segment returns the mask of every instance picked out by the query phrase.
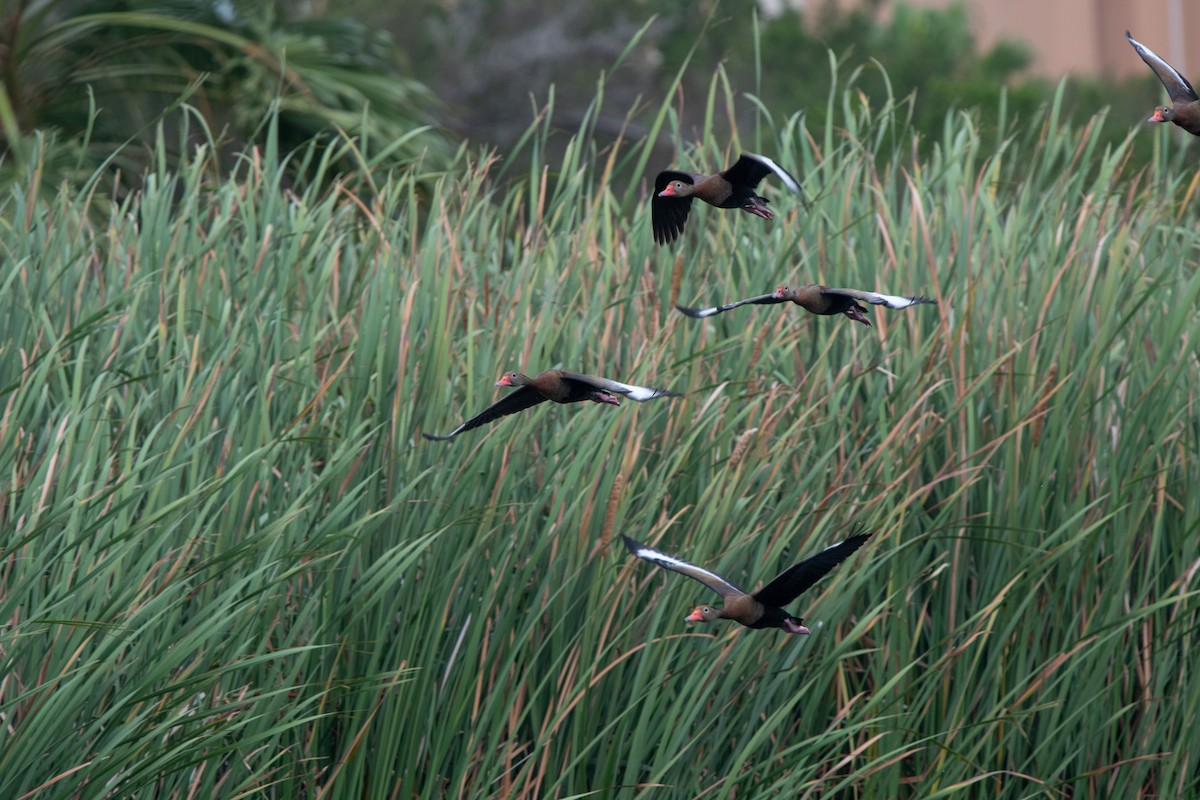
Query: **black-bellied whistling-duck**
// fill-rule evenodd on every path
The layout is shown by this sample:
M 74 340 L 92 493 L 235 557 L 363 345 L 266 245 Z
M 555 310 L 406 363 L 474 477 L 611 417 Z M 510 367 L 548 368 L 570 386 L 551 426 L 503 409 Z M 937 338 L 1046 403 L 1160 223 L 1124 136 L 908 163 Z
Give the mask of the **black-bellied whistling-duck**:
M 461 433 L 481 426 L 501 417 L 515 413 L 548 400 L 558 403 L 569 403 L 585 401 L 620 405 L 618 395 L 640 402 L 662 397 L 682 396 L 678 393 L 663 389 L 635 386 L 600 377 L 557 370 L 548 370 L 531 378 L 517 372 L 505 373 L 494 385 L 519 387 L 445 436 L 423 433 L 424 438 L 437 441 L 448 440 Z
M 1172 106 L 1157 106 L 1148 121 L 1153 122 L 1172 122 L 1192 134 L 1200 136 L 1200 98 L 1189 82 L 1174 68 L 1151 50 L 1133 38 L 1127 30 L 1126 35 L 1127 39 L 1146 64 L 1150 66 L 1168 92 Z
M 934 300 L 921 296 L 895 296 L 860 290 L 826 287 L 817 283 L 796 288 L 780 285 L 773 293 L 749 298 L 731 303 L 709 308 L 692 308 L 676 306 L 684 315 L 695 318 L 706 318 L 746 304 L 776 304 L 790 301 L 815 314 L 828 315 L 843 313 L 855 321 L 871 326 L 869 319 L 862 313 L 868 310 L 856 301 L 862 301 L 875 305 L 883 305 L 893 309 L 899 309 L 918 304 L 936 304 Z
M 665 568 L 693 578 L 719 594 L 724 601 L 721 608 L 705 605 L 697 606 L 685 619 L 690 622 L 712 621 L 718 619 L 731 619 L 749 628 L 778 628 L 792 634 L 809 634 L 810 630 L 803 625 L 803 620 L 782 609 L 866 542 L 873 534 L 865 532 L 856 532 L 846 539 L 789 568 L 756 592 L 746 593 L 721 576 L 624 536 L 625 544 L 632 554 Z
M 682 234 L 694 197 L 720 208 L 739 208 L 748 213 L 770 220 L 774 215 L 767 205 L 767 199 L 756 194 L 755 189 L 762 179 L 772 174 L 779 178 L 789 190 L 800 196 L 802 204 L 807 206 L 808 202 L 796 179 L 768 157 L 749 153 L 741 155 L 736 163 L 722 172 L 710 176 L 694 173 L 670 170 L 660 172 L 656 178 L 654 195 L 652 199 L 652 226 L 654 241 L 660 245 L 670 243 Z

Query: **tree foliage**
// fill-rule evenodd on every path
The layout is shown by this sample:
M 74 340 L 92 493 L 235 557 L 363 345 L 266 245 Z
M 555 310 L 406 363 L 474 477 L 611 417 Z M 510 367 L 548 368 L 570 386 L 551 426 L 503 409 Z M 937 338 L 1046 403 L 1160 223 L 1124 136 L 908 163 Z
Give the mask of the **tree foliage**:
M 279 5 L 188 0 L 156 1 L 51 0 L 13 3 L 0 31 L 0 150 L 18 163 L 32 152 L 32 133 L 50 134 L 79 142 L 81 175 L 131 139 L 152 132 L 155 123 L 183 97 L 198 110 L 227 152 L 240 151 L 246 142 L 262 142 L 267 111 L 275 108 L 279 144 L 286 152 L 319 134 L 339 131 L 384 145 L 402 142 L 388 151 L 388 164 L 446 155 L 449 144 L 440 136 L 428 132 L 410 137 L 432 122 L 437 103 L 421 83 L 400 74 L 398 52 L 388 33 L 348 18 L 289 18 Z M 136 152 L 126 150 L 123 159 L 138 159 Z
M 1028 73 L 1032 55 L 1023 43 L 1002 40 L 984 51 L 975 40 L 964 5 L 930 10 L 882 0 L 867 0 L 848 9 L 829 0 L 812 10 L 798 11 L 788 4 L 771 15 L 755 0 L 609 0 L 498 4 L 482 0 L 462 0 L 450 6 L 438 0 L 407 0 L 397 6 L 375 7 L 376 21 L 392 26 L 418 77 L 435 87 L 450 107 L 456 128 L 466 137 L 508 147 L 531 119 L 531 97 L 543 103 L 553 85 L 559 126 L 570 129 L 594 98 L 595 75 L 614 66 L 635 29 L 649 27 L 605 86 L 609 110 L 597 123 L 596 131 L 639 135 L 646 131 L 626 119 L 626 110 L 638 102 L 672 93 L 676 74 L 683 68 L 676 107 L 681 131 L 704 128 L 705 103 L 713 68 L 720 65 L 736 95 L 754 95 L 763 108 L 780 119 L 801 111 L 815 128 L 824 125 L 831 83 L 830 52 L 835 56 L 840 79 L 849 78 L 863 101 L 878 110 L 893 99 L 909 102 L 913 124 L 909 129 L 923 144 L 937 138 L 950 108 L 969 109 L 984 136 L 1003 127 L 1001 115 L 1026 120 L 1055 97 L 1057 82 Z M 1149 75 L 1116 84 L 1075 77 L 1067 79 L 1062 112 L 1080 124 L 1108 104 L 1116 109 L 1102 137 L 1109 144 L 1122 140 L 1160 91 Z M 745 123 L 756 113 L 756 103 L 744 102 L 735 110 Z M 1149 154 L 1149 142 L 1137 142 L 1130 157 L 1143 161 Z

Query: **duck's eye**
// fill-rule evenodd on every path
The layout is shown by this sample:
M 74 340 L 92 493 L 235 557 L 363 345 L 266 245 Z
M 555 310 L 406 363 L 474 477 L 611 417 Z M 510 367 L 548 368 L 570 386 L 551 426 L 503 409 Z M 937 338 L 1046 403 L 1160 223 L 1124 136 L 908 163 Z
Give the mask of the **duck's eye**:
M 709 607 L 705 607 L 701 610 L 703 614 L 707 614 L 711 613 L 711 609 Z

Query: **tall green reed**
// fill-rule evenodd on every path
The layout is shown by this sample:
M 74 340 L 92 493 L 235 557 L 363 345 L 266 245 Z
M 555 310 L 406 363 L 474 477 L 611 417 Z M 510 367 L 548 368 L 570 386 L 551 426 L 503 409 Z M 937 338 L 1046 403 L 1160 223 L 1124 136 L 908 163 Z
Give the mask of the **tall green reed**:
M 651 165 L 648 140 L 598 147 L 586 130 L 557 149 L 550 105 L 514 154 L 461 151 L 452 170 L 374 176 L 373 194 L 284 187 L 279 153 L 245 153 L 238 176 L 213 185 L 203 149 L 176 169 L 164 164 L 97 224 L 92 194 L 28 183 L 5 198 L 2 483 L 0 781 L 4 796 L 667 796 L 1183 795 L 1196 788 L 1190 741 L 1200 703 L 1191 675 L 1197 553 L 1195 380 L 1196 242 L 1181 155 L 1131 175 L 1122 149 L 1098 151 L 1095 127 L 1069 129 L 1052 108 L 985 144 L 968 113 L 953 113 L 927 159 L 906 138 L 906 105 L 865 108 L 849 77 L 830 88 L 831 125 L 810 132 L 797 114 L 744 136 L 804 176 L 813 211 L 779 197 L 775 223 L 699 207 L 676 251 L 651 244 L 645 180 L 628 186 L 613 175 Z M 724 627 L 702 633 L 681 620 L 704 590 L 625 554 L 620 533 L 648 540 L 751 585 L 844 534 L 859 521 L 877 536 L 796 605 L 815 633 L 802 639 Z M 492 403 L 496 375 L 560 366 L 688 392 L 686 398 L 619 408 L 542 406 L 441 444 L 422 441 Z M 933 296 L 939 305 L 873 313 L 873 329 L 784 308 L 744 308 L 701 323 L 675 314 L 671 303 L 716 302 L 813 281 Z M 680 164 L 712 170 L 737 155 L 737 96 L 718 71 L 698 142 L 687 142 L 667 102 L 652 112 L 653 130 L 679 136 Z

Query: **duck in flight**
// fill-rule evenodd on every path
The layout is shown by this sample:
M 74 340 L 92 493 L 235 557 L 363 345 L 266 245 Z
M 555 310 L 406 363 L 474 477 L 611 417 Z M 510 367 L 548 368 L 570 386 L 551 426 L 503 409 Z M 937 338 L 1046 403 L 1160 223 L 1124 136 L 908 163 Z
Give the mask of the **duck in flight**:
M 812 313 L 820 315 L 844 314 L 853 320 L 871 327 L 869 319 L 865 315 L 867 308 L 857 301 L 899 309 L 919 304 L 936 304 L 934 300 L 921 296 L 897 296 L 861 290 L 827 287 L 817 284 L 793 288 L 781 284 L 773 293 L 753 297 L 723 305 L 707 308 L 693 308 L 676 305 L 679 311 L 692 318 L 704 318 L 716 315 L 747 304 L 771 305 L 790 301 Z
M 1200 136 L 1200 98 L 1186 78 L 1153 51 L 1133 38 L 1128 30 L 1125 37 L 1146 64 L 1151 68 L 1168 92 L 1172 106 L 1157 106 L 1148 121 L 1153 122 L 1172 122 L 1192 134 Z
M 773 219 L 774 213 L 767 205 L 767 199 L 758 195 L 755 190 L 762 179 L 774 175 L 792 192 L 800 196 L 802 205 L 808 208 L 808 201 L 795 178 L 771 159 L 765 156 L 747 153 L 741 155 L 737 162 L 722 172 L 710 176 L 696 173 L 672 170 L 663 171 L 657 175 L 651 205 L 653 238 L 659 245 L 671 243 L 682 234 L 693 200 L 697 198 L 718 208 L 742 210 L 767 220 Z
M 516 413 L 548 400 L 558 403 L 589 401 L 620 406 L 620 396 L 639 402 L 664 397 L 677 397 L 681 394 L 669 390 L 632 385 L 601 377 L 558 370 L 548 370 L 531 378 L 518 372 L 505 373 L 494 385 L 498 386 L 518 387 L 479 414 L 465 422 L 446 435 L 422 434 L 425 439 L 436 441 L 448 440 L 462 433 L 484 425 L 504 416 Z
M 860 529 L 845 540 L 829 547 L 784 571 L 754 593 L 746 593 L 720 575 L 643 544 L 627 536 L 623 537 L 628 550 L 634 555 L 664 568 L 693 578 L 719 594 L 724 601 L 721 607 L 706 605 L 697 606 L 685 619 L 690 622 L 707 622 L 719 619 L 731 619 L 749 628 L 778 628 L 792 634 L 809 634 L 810 630 L 803 625 L 803 619 L 792 615 L 782 608 L 790 603 L 865 543 L 873 535 Z

